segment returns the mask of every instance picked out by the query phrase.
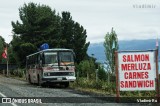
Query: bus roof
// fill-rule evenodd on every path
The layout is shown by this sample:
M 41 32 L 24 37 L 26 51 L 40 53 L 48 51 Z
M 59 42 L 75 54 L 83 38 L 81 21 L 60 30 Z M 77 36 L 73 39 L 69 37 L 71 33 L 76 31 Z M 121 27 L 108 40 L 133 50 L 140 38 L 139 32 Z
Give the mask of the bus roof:
M 73 50 L 71 49 L 58 48 L 54 48 L 56 49 L 48 49 L 42 50 L 38 52 L 31 54 L 25 57 L 29 57 L 36 54 L 49 51 L 69 51 L 73 52 Z

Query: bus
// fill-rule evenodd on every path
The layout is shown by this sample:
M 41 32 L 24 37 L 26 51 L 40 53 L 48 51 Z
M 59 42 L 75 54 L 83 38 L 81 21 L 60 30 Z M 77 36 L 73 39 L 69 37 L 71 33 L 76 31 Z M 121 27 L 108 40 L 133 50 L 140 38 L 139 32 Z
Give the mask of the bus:
M 74 61 L 75 57 L 73 50 L 69 49 L 46 49 L 26 56 L 26 78 L 30 84 L 35 83 L 41 86 L 47 83 L 56 84 L 65 85 L 63 86 L 67 87 L 69 86 L 69 82 L 73 82 L 76 80 L 75 73 L 75 65 Z

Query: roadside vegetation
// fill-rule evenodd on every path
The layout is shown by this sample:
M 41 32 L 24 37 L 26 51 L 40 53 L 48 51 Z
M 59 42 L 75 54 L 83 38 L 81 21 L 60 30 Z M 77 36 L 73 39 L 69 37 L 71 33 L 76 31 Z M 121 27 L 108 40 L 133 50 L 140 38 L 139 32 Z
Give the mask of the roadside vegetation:
M 79 70 L 77 73 L 77 80 L 73 83 L 71 84 L 71 88 L 73 88 L 81 91 L 88 92 L 96 93 L 97 95 L 101 95 L 116 96 L 116 80 L 115 76 L 114 76 L 111 74 L 106 72 L 103 68 L 99 66 L 97 70 L 95 69 L 94 70 L 96 71 L 93 71 L 89 74 L 90 76 L 88 80 L 86 71 L 84 71 L 80 69 Z M 155 97 L 156 93 L 156 91 L 122 91 L 124 92 L 120 92 L 120 95 L 124 97 Z M 80 66 L 83 70 L 86 66 L 87 65 L 83 65 L 79 64 L 82 66 Z M 96 72 L 97 71 L 97 74 Z

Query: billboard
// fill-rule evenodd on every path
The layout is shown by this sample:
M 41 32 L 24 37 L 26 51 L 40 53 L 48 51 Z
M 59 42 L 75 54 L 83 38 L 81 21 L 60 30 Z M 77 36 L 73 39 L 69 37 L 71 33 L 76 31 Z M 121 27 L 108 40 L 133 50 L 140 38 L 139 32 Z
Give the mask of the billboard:
M 155 90 L 155 86 L 156 86 L 155 82 L 156 74 L 156 68 L 155 53 L 154 51 L 150 51 L 140 52 L 132 51 L 134 52 L 119 52 L 118 55 L 118 65 L 119 83 L 120 91 L 144 91 Z

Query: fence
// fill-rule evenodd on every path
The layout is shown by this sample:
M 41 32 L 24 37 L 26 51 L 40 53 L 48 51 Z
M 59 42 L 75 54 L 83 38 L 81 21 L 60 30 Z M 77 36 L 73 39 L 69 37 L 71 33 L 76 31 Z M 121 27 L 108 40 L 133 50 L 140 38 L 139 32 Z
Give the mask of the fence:
M 14 70 L 18 68 L 17 64 L 8 64 L 8 69 L 10 70 Z M 7 64 L 0 64 L 0 72 L 4 71 L 2 70 L 7 70 Z

